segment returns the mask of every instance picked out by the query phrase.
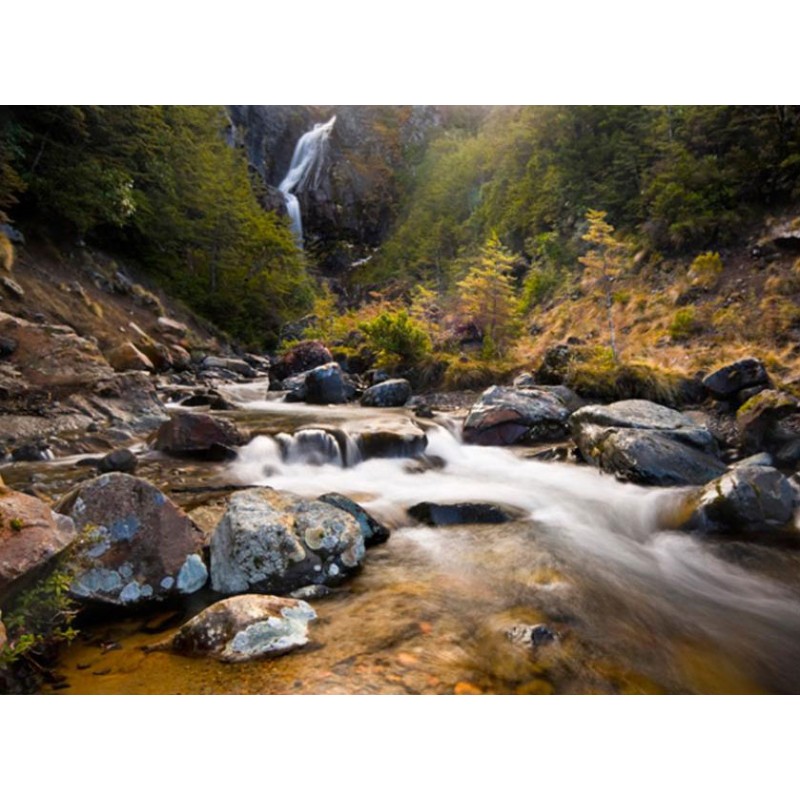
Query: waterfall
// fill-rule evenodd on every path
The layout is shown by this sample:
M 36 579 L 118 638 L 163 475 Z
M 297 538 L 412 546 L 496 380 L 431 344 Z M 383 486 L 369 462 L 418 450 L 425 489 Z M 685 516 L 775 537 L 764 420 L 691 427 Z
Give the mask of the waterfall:
M 290 227 L 302 247 L 303 235 L 300 204 L 295 192 L 301 191 L 307 187 L 316 188 L 320 180 L 327 150 L 327 142 L 336 120 L 335 114 L 328 122 L 315 124 L 314 128 L 304 134 L 297 142 L 288 172 L 279 185 L 279 189 L 285 199 L 287 211 L 291 220 Z

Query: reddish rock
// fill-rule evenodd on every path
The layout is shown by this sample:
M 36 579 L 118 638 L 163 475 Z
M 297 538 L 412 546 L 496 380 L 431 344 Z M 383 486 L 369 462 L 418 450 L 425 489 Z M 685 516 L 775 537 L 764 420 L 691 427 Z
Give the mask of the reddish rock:
M 45 503 L 33 497 L 13 491 L 5 487 L 0 487 L 0 603 L 15 591 L 23 587 L 27 577 L 32 577 L 37 571 L 65 549 L 76 537 L 76 528 L 69 518 L 53 512 Z
M 135 370 L 152 372 L 155 368 L 153 362 L 142 352 L 136 346 L 129 342 L 125 342 L 112 350 L 107 354 L 107 358 L 114 370 L 118 372 L 135 371 Z
M 333 358 L 331 352 L 320 341 L 306 341 L 298 344 L 285 353 L 273 366 L 272 374 L 280 380 L 331 362 Z
M 71 592 L 78 598 L 116 605 L 130 605 L 197 591 L 205 585 L 208 573 L 201 557 L 203 534 L 181 510 L 155 486 L 147 481 L 123 473 L 111 473 L 82 484 L 59 503 L 57 511 L 70 515 L 76 526 L 87 538 L 74 560 L 76 575 Z
M 161 425 L 156 436 L 155 449 L 175 455 L 187 456 L 213 460 L 224 460 L 235 457 L 236 453 L 233 448 L 242 443 L 242 437 L 234 424 L 225 419 L 201 413 L 177 412 L 171 419 Z

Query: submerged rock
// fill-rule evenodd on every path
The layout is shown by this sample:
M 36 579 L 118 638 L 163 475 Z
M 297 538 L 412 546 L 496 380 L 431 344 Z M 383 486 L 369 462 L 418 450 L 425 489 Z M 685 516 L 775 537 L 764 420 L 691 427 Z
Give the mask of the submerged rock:
M 37 572 L 67 548 L 76 538 L 76 529 L 71 519 L 53 511 L 44 503 L 36 498 L 0 486 L 0 603 L 27 583 L 28 578 L 34 578 Z
M 515 644 L 533 648 L 552 643 L 556 641 L 559 637 L 557 633 L 544 624 L 537 624 L 535 625 L 516 625 L 506 631 L 507 638 Z
M 449 504 L 443 504 L 427 502 L 422 502 L 408 508 L 409 515 L 421 523 L 434 526 L 443 526 L 469 524 L 485 524 L 504 523 L 519 517 L 512 510 L 495 504 L 466 502 Z
M 606 406 L 588 406 L 574 413 L 570 421 L 574 439 L 584 459 L 621 479 L 647 485 L 670 486 L 703 484 L 722 474 L 726 469 L 719 457 L 716 442 L 707 428 L 681 413 L 645 400 L 625 400 Z
M 571 414 L 561 399 L 553 392 L 542 390 L 511 389 L 494 385 L 484 392 L 478 402 L 472 408 L 463 426 L 463 438 L 466 443 L 482 445 L 506 445 L 518 442 L 534 442 L 550 441 L 564 437 L 568 432 L 567 422 Z
M 161 425 L 156 436 L 155 449 L 175 455 L 192 457 L 218 461 L 234 458 L 237 453 L 232 449 L 240 444 L 242 439 L 236 426 L 228 420 L 201 413 L 177 412 L 166 422 Z
M 794 516 L 800 496 L 796 487 L 779 471 L 767 466 L 739 466 L 720 478 L 708 484 L 699 499 L 690 527 L 718 533 L 750 533 L 787 532 L 793 528 Z
M 152 483 L 117 471 L 84 483 L 60 501 L 56 510 L 70 515 L 85 539 L 72 561 L 76 574 L 70 592 L 79 599 L 115 605 L 129 605 L 194 593 L 206 584 L 208 572 L 202 558 L 203 534 L 181 510 Z
M 404 406 L 411 396 L 412 391 L 410 383 L 404 379 L 391 379 L 374 384 L 366 390 L 361 398 L 361 405 L 372 407 L 399 407 Z
M 237 663 L 265 657 L 279 656 L 305 645 L 308 641 L 308 623 L 316 618 L 316 614 L 310 605 L 302 600 L 249 594 L 230 598 L 217 602 L 183 625 L 176 634 L 158 648 L 168 648 L 181 655 L 211 657 L 224 662 Z
M 360 568 L 365 552 L 364 533 L 358 520 L 351 514 L 325 502 L 304 500 L 296 496 L 267 489 L 251 489 L 234 493 L 229 499 L 226 511 L 213 533 L 210 543 L 212 587 L 223 594 L 235 594 L 244 592 L 287 593 L 304 586 L 315 584 L 335 585 Z

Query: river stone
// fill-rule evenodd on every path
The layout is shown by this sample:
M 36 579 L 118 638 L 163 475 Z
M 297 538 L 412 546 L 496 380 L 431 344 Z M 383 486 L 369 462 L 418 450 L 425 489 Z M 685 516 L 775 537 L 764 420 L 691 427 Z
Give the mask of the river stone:
M 376 520 L 364 509 L 358 503 L 339 493 L 328 493 L 317 498 L 322 502 L 328 503 L 352 515 L 357 521 L 361 529 L 366 548 L 386 542 L 390 535 L 389 529 Z
M 296 345 L 278 359 L 271 370 L 271 374 L 279 380 L 283 380 L 298 373 L 307 371 L 321 365 L 327 364 L 333 361 L 333 357 L 330 351 L 319 341 L 305 341 Z
M 362 406 L 375 407 L 401 407 L 408 401 L 411 396 L 412 391 L 410 383 L 404 379 L 394 379 L 381 382 L 370 387 L 365 391 L 360 401 Z
M 768 466 L 740 466 L 707 485 L 699 500 L 691 525 L 709 531 L 724 533 L 748 533 L 781 532 L 791 528 L 800 496 L 797 490 L 781 472 Z
M 153 362 L 131 342 L 126 342 L 107 352 L 107 360 L 116 372 L 135 371 L 135 370 L 153 372 L 155 369 Z
M 242 440 L 239 431 L 233 423 L 226 419 L 206 414 L 180 411 L 174 414 L 171 419 L 161 425 L 156 436 L 155 449 L 175 455 L 222 461 L 235 457 L 236 453 L 233 448 L 240 444 Z
M 333 362 L 312 369 L 306 374 L 305 383 L 305 403 L 318 405 L 339 404 L 347 402 L 347 390 L 341 368 L 337 363 Z
M 483 445 L 505 445 L 521 442 L 533 443 L 564 438 L 568 432 L 567 422 L 570 412 L 559 397 L 548 391 L 513 389 L 493 385 L 484 392 L 479 400 L 472 408 L 464 423 L 463 436 L 465 443 Z
M 421 502 L 408 509 L 409 516 L 426 525 L 439 526 L 470 524 L 487 524 L 504 523 L 520 517 L 511 510 L 495 504 L 466 502 L 450 504 L 443 504 L 428 502 Z
M 196 657 L 210 657 L 228 663 L 238 663 L 260 658 L 278 656 L 303 646 L 308 643 L 308 624 L 318 616 L 310 605 L 302 600 L 263 595 L 247 594 L 222 600 L 209 607 L 183 625 L 168 641 L 158 646 L 157 649 L 168 648 L 181 655 Z
M 285 594 L 303 586 L 314 584 L 336 585 L 359 568 L 363 560 L 365 549 L 364 536 L 360 525 L 354 516 L 327 503 L 304 500 L 296 496 L 267 489 L 250 489 L 234 493 L 229 499 L 227 508 L 210 540 L 212 586 L 215 591 L 225 594 L 256 592 Z
M 101 473 L 116 472 L 135 473 L 138 463 L 138 458 L 134 453 L 124 448 L 113 451 L 100 459 L 97 465 L 97 470 Z
M 766 370 L 762 362 L 754 358 L 745 358 L 717 370 L 703 379 L 703 384 L 711 395 L 716 399 L 724 400 L 729 398 L 746 388 L 757 386 L 767 386 L 770 381 Z
M 681 413 L 645 400 L 625 400 L 606 406 L 587 406 L 574 413 L 570 420 L 573 437 L 584 459 L 624 480 L 647 485 L 670 486 L 704 484 L 725 472 L 725 466 L 719 458 L 716 442 L 707 428 Z
M 67 548 L 76 539 L 76 528 L 71 519 L 58 513 L 54 513 L 46 504 L 34 497 L 0 486 L 0 603 L 25 586 L 30 578 L 34 578 L 37 572 Z
M 82 484 L 58 503 L 57 510 L 70 515 L 85 539 L 72 562 L 77 573 L 70 591 L 76 598 L 114 605 L 129 605 L 194 593 L 207 583 L 208 571 L 202 559 L 203 535 L 187 515 L 155 486 L 147 481 L 115 471 Z

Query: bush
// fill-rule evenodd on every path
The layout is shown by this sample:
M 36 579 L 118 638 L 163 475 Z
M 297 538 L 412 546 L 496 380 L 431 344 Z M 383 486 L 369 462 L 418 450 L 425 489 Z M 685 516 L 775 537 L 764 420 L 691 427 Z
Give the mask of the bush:
M 443 388 L 449 391 L 479 389 L 483 389 L 493 384 L 507 382 L 515 370 L 515 366 L 507 362 L 488 362 L 484 360 L 476 360 L 463 355 L 449 357 L 443 380 Z
M 719 253 L 708 251 L 696 257 L 690 267 L 688 274 L 692 286 L 706 290 L 710 290 L 715 288 L 723 271 L 723 264 Z
M 697 318 L 696 310 L 693 306 L 688 306 L 677 311 L 674 316 L 669 326 L 669 332 L 670 336 L 673 341 L 686 341 L 703 329 L 701 324 Z
M 410 367 L 421 361 L 433 348 L 430 337 L 419 323 L 411 318 L 405 310 L 395 312 L 383 312 L 370 322 L 361 323 L 360 328 L 367 337 L 368 343 L 378 354 L 376 365 L 382 368 Z
M 11 272 L 14 264 L 14 249 L 12 244 L 8 238 L 4 234 L 0 234 L 0 269 Z

